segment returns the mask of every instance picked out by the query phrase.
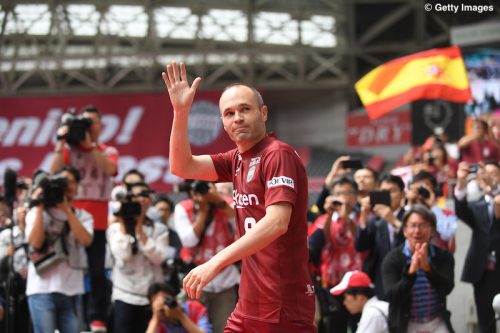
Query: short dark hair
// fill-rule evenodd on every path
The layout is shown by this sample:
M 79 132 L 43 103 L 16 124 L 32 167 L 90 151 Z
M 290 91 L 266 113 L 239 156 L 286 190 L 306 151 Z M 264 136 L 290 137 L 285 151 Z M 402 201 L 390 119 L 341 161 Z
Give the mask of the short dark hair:
M 358 170 L 368 170 L 372 175 L 372 176 L 377 183 L 378 181 L 378 179 L 379 175 L 377 171 L 370 167 L 368 167 L 366 166 L 361 169 Z
M 153 283 L 148 289 L 147 296 L 149 301 L 151 302 L 154 295 L 160 292 L 164 292 L 168 294 L 173 297 L 177 296 L 176 295 L 176 292 L 174 287 L 167 283 L 163 283 L 157 282 L 158 283 Z
M 224 92 L 234 87 L 239 86 L 243 86 L 248 88 L 251 89 L 254 94 L 259 107 L 260 108 L 261 108 L 265 105 L 263 101 L 262 95 L 260 93 L 255 87 L 248 85 L 244 83 L 236 82 L 238 83 L 233 83 L 231 84 L 226 86 L 223 90 L 223 92 Z
M 423 218 L 425 220 L 430 223 L 433 228 L 436 229 L 437 224 L 435 215 L 430 209 L 425 206 L 421 204 L 415 204 L 406 212 L 403 218 L 403 228 L 405 228 L 407 224 L 407 222 L 409 218 L 412 214 L 416 214 Z
M 415 175 L 412 180 L 412 182 L 422 181 L 423 180 L 427 180 L 431 181 L 432 185 L 432 190 L 435 191 L 437 187 L 437 182 L 436 178 L 432 173 L 425 171 L 421 171 Z
M 170 207 L 171 211 L 173 211 L 175 206 L 174 202 L 165 194 L 163 193 L 161 194 L 159 194 L 155 199 L 153 203 L 153 205 L 155 205 L 161 202 L 165 202 Z
M 80 182 L 81 178 L 79 170 L 74 167 L 74 166 L 67 164 L 65 165 L 64 165 L 60 168 L 59 168 L 55 174 L 60 174 L 65 171 L 69 172 L 72 174 L 78 184 Z
M 80 112 L 81 114 L 86 113 L 93 113 L 97 114 L 100 119 L 101 117 L 101 113 L 97 108 L 97 107 L 91 104 L 90 104 L 83 106 L 80 110 Z
M 484 166 L 491 165 L 496 166 L 494 167 L 500 168 L 500 163 L 498 161 L 494 160 L 486 160 L 488 161 L 484 162 Z
M 355 195 L 358 191 L 358 186 L 356 182 L 352 179 L 348 177 L 344 176 L 339 176 L 341 177 L 336 178 L 333 183 L 331 188 L 333 192 L 333 190 L 336 186 L 341 185 L 347 184 L 351 185 L 352 188 Z
M 485 132 L 488 132 L 489 128 L 489 126 L 487 122 L 487 121 L 478 118 L 477 120 L 476 118 L 476 122 L 480 124 Z
M 380 181 L 381 184 L 385 182 L 390 183 L 397 185 L 399 189 L 403 192 L 405 187 L 405 186 L 404 182 L 400 176 L 389 174 L 383 175 Z
M 374 289 L 370 287 L 353 287 L 345 290 L 344 294 L 349 294 L 354 296 L 360 294 L 365 296 L 369 299 L 375 295 Z
M 126 184 L 125 183 L 125 178 L 130 175 L 134 174 L 138 176 L 144 181 L 145 179 L 145 175 L 137 169 L 136 168 L 132 168 L 132 169 L 127 170 L 124 174 L 122 178 L 122 183 Z

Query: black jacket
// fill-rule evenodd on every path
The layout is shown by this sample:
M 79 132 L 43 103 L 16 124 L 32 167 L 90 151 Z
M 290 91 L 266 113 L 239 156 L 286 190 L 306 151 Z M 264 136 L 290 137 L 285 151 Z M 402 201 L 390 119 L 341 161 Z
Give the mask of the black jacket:
M 363 229 L 358 225 L 355 241 L 355 247 L 357 251 L 369 251 L 368 254 L 363 263 L 363 271 L 368 274 L 374 283 L 376 296 L 380 299 L 383 300 L 385 296 L 382 278 L 382 262 L 386 255 L 394 248 L 404 243 L 405 239 L 401 228 L 399 231 L 394 240 L 393 244 L 391 245 L 388 227 L 388 222 L 378 216 L 374 215 L 369 218 L 366 228 Z M 397 218 L 402 221 L 405 211 L 406 210 L 401 209 L 398 214 Z
M 469 226 L 472 230 L 472 236 L 466 257 L 461 278 L 463 282 L 475 283 L 479 282 L 483 274 L 488 262 L 488 257 L 491 251 L 496 251 L 497 259 L 500 254 L 500 218 L 494 218 L 492 222 L 488 211 L 488 205 L 483 197 L 481 200 L 473 202 L 466 202 L 466 200 L 455 200 L 455 209 L 457 217 Z
M 410 320 L 411 292 L 416 279 L 416 274 L 408 274 L 409 265 L 403 252 L 404 243 L 387 254 L 382 264 L 383 284 L 386 295 L 386 299 L 389 303 L 389 332 L 402 333 L 406 332 Z M 430 263 L 431 271 L 427 276 L 430 283 L 437 291 L 440 305 L 443 312 L 442 317 L 451 333 L 454 333 L 450 320 L 450 312 L 446 310 L 446 296 L 451 292 L 454 287 L 454 259 L 450 252 L 434 246 L 435 254 L 432 258 Z

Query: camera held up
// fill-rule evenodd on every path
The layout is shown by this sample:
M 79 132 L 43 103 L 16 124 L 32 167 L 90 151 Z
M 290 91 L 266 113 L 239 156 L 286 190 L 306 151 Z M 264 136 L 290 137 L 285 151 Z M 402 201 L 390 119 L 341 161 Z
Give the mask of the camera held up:
M 136 227 L 137 219 L 141 214 L 142 209 L 140 203 L 133 200 L 133 196 L 125 187 L 121 186 L 116 186 L 112 191 L 111 196 L 113 201 L 112 204 L 113 213 L 114 215 L 122 218 L 123 220 L 126 232 L 134 238 L 134 240 L 136 239 L 135 228 Z M 137 243 L 135 241 L 132 248 L 132 253 L 136 254 L 138 251 Z
M 68 144 L 74 146 L 78 146 L 81 142 L 85 140 L 86 133 L 90 128 L 92 124 L 92 120 L 86 117 L 81 114 L 77 114 L 76 109 L 72 108 L 62 115 L 61 122 L 61 126 L 68 126 L 68 132 L 62 136 L 58 136 L 57 140 L 64 138 Z
M 166 296 L 164 299 L 164 304 L 168 306 L 171 309 L 173 309 L 177 307 L 178 305 L 178 303 L 175 297 L 170 296 Z
M 42 188 L 42 192 L 40 196 L 30 201 L 30 207 L 33 207 L 43 203 L 46 208 L 54 207 L 58 204 L 64 201 L 65 192 L 68 186 L 68 182 L 67 178 L 59 175 L 55 175 L 51 176 L 45 173 L 39 173 L 35 179 L 35 183 L 38 187 Z

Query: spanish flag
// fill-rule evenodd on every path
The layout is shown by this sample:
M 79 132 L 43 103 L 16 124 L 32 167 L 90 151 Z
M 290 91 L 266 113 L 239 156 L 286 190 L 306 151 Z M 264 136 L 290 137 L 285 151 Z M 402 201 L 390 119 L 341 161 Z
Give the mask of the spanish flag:
M 375 119 L 403 104 L 419 99 L 443 99 L 448 101 L 465 103 L 472 99 L 465 67 L 459 47 L 453 47 L 428 50 L 393 60 L 374 69 L 364 76 L 355 84 L 355 88 L 371 119 Z

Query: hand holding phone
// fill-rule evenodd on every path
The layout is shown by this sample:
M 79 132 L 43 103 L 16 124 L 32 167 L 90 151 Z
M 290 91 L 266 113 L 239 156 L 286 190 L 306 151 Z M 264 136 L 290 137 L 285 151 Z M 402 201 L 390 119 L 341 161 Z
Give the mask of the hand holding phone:
M 342 167 L 345 169 L 351 169 L 355 170 L 362 169 L 363 167 L 361 160 L 356 160 L 350 159 L 352 160 L 346 160 L 342 162 Z
M 369 193 L 370 201 L 372 208 L 377 204 L 380 204 L 385 205 L 390 207 L 391 205 L 390 191 L 373 191 Z

